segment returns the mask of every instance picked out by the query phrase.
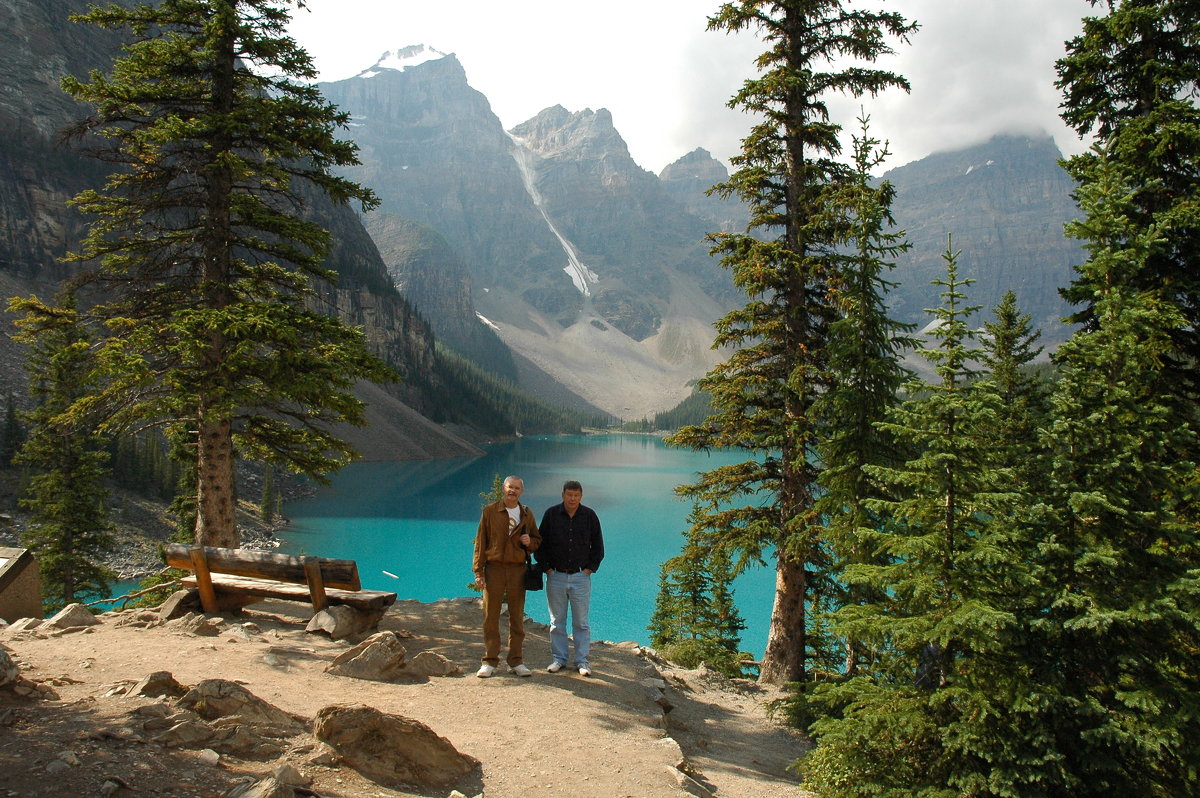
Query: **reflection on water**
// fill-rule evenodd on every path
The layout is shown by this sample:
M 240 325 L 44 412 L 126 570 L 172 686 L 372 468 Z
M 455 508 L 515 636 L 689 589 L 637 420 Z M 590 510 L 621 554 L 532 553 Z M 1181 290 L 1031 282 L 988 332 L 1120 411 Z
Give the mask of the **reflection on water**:
M 346 468 L 315 497 L 286 505 L 283 511 L 293 522 L 283 533 L 282 552 L 357 559 L 364 588 L 395 590 L 401 597 L 427 601 L 470 594 L 472 544 L 484 493 L 490 492 L 495 477 L 513 474 L 524 478 L 526 491 L 522 498 L 539 519 L 546 508 L 559 501 L 563 480 L 576 478 L 584 485 L 584 503 L 598 511 L 604 529 L 606 557 L 594 580 L 591 619 L 594 639 L 649 641 L 645 628 L 654 607 L 661 561 L 678 554 L 690 506 L 674 497 L 675 486 L 691 481 L 697 472 L 743 459 L 731 453 L 706 454 L 670 448 L 653 436 L 592 435 L 525 438 L 492 446 L 484 457 L 445 460 L 355 464 Z M 749 626 L 743 634 L 743 648 L 760 656 L 765 645 L 774 580 L 771 568 L 756 568 L 735 582 L 736 600 Z M 527 601 L 527 614 L 541 622 L 549 620 L 541 594 Z

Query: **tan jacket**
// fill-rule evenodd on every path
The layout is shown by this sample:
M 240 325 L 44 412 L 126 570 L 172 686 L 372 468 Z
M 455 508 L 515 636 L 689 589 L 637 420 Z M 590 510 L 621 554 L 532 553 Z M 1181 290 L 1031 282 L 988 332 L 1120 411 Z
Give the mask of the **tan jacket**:
M 496 501 L 483 509 L 477 531 L 474 549 L 473 570 L 476 576 L 482 576 L 487 562 L 520 563 L 525 562 L 526 550 L 519 541 L 522 533 L 528 533 L 532 539 L 527 549 L 531 552 L 537 550 L 541 543 L 541 537 L 532 511 L 526 505 L 520 504 L 520 522 L 517 528 L 509 535 L 509 515 L 502 501 Z

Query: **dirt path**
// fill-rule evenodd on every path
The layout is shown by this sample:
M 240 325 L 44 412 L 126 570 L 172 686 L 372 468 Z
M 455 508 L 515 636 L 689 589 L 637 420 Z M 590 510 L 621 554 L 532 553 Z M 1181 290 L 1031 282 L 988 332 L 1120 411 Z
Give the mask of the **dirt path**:
M 233 679 L 264 700 L 308 719 L 329 704 L 356 702 L 421 721 L 483 764 L 457 787 L 464 795 L 503 798 L 573 795 L 583 798 L 670 798 L 707 792 L 720 798 L 804 797 L 790 766 L 803 751 L 802 738 L 767 719 L 764 703 L 775 696 L 752 683 L 727 680 L 715 674 L 654 665 L 634 643 L 598 643 L 593 647 L 591 679 L 569 671 L 547 674 L 548 642 L 545 627 L 527 620 L 526 651 L 535 676 L 523 679 L 504 673 L 487 680 L 474 677 L 481 648 L 480 608 L 474 599 L 432 603 L 400 601 L 381 622 L 380 629 L 403 633 L 409 657 L 429 649 L 461 665 L 465 675 L 417 683 L 385 684 L 330 675 L 323 668 L 349 644 L 304 632 L 304 607 L 267 601 L 226 620 L 226 631 L 216 638 L 181 634 L 165 627 L 141 628 L 118 624 L 113 616 L 87 631 L 50 636 L 0 631 L 0 639 L 27 679 L 53 686 L 61 701 L 40 701 L 0 696 L 0 796 L 98 795 L 104 780 L 116 775 L 133 789 L 128 795 L 215 796 L 242 780 L 290 763 L 312 780 L 311 791 L 323 796 L 449 796 L 450 788 L 432 793 L 404 792 L 367 781 L 350 768 L 312 763 L 312 746 L 294 744 L 279 760 L 205 762 L 196 751 L 168 749 L 123 731 L 130 710 L 150 700 L 108 695 L 115 685 L 165 670 L 186 686 L 211 678 Z M 248 634 L 235 626 L 250 621 L 257 629 Z M 685 781 L 676 767 L 680 765 L 693 781 Z

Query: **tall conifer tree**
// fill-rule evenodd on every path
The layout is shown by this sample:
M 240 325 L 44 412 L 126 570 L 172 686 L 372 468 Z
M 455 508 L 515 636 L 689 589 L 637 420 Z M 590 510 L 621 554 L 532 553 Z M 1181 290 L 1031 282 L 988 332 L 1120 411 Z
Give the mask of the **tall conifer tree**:
M 888 156 L 886 147 L 870 135 L 868 118 L 860 119 L 860 134 L 853 137 L 853 167 L 844 183 L 833 189 L 826 211 L 842 233 L 830 284 L 834 314 L 825 348 L 829 375 L 828 386 L 813 407 L 823 430 L 817 449 L 822 468 L 820 483 L 822 493 L 815 506 L 826 524 L 825 536 L 832 560 L 828 582 L 832 607 L 872 600 L 858 585 L 843 589 L 837 574 L 849 564 L 876 561 L 877 554 L 862 539 L 862 531 L 874 532 L 886 522 L 868 504 L 881 496 L 881 489 L 869 474 L 868 466 L 896 466 L 903 458 L 900 445 L 881 423 L 897 402 L 897 393 L 911 373 L 900 363 L 903 352 L 916 344 L 909 334 L 914 327 L 889 318 L 884 297 L 893 284 L 886 279 L 896 257 L 909 248 L 902 231 L 894 231 L 890 208 L 896 190 L 888 181 L 876 186 L 872 176 Z M 843 674 L 852 677 L 869 653 L 858 640 L 843 641 Z
M 10 301 L 9 310 L 24 314 L 18 322 L 18 340 L 27 345 L 31 396 L 38 404 L 27 416 L 30 426 L 29 436 L 16 456 L 16 462 L 31 470 L 29 485 L 19 504 L 30 513 L 30 525 L 20 538 L 38 560 L 45 609 L 55 610 L 85 595 L 107 596 L 114 573 L 100 562 L 114 546 L 107 511 L 108 492 L 104 484 L 109 456 L 104 442 L 87 427 L 64 420 L 64 415 L 76 400 L 94 391 L 96 375 L 89 339 L 75 309 L 73 296 L 65 295 L 54 310 L 49 310 L 35 299 Z
M 290 7 L 304 8 L 303 0 L 164 0 L 128 6 L 95 7 L 75 21 L 131 31 L 132 39 L 108 76 L 94 71 L 87 82 L 64 78 L 64 89 L 96 109 L 74 132 L 97 143 L 96 154 L 117 166 L 104 187 L 79 194 L 74 204 L 95 219 L 76 259 L 97 264 L 79 280 L 96 288 L 94 313 L 106 326 L 98 358 L 108 377 L 104 391 L 77 411 L 105 413 L 112 428 L 169 424 L 194 463 L 195 541 L 208 545 L 238 546 L 234 509 L 234 460 L 237 455 L 275 463 L 319 478 L 348 459 L 352 450 L 329 431 L 334 422 L 362 423 L 361 403 L 350 393 L 355 379 L 386 379 L 388 370 L 367 352 L 361 333 L 311 309 L 312 284 L 335 276 L 322 265 L 331 241 L 327 232 L 301 216 L 314 188 L 337 201 L 376 202 L 369 191 L 328 171 L 355 162 L 356 147 L 333 136 L 348 120 L 306 82 L 316 77 L 310 58 L 285 33 Z
M 1052 398 L 1053 422 L 1046 437 L 1051 459 L 1052 517 L 1041 555 L 1046 567 L 1047 612 L 1038 648 L 1052 656 L 1060 679 L 1057 717 L 1068 752 L 1071 795 L 1191 795 L 1200 790 L 1200 673 L 1200 544 L 1194 401 L 1170 377 L 1178 361 L 1180 333 L 1190 326 L 1171 285 L 1150 289 L 1163 252 L 1175 248 L 1171 221 L 1192 222 L 1179 204 L 1146 228 L 1135 211 L 1142 188 L 1141 175 L 1097 146 L 1089 180 L 1077 190 L 1084 218 L 1067 229 L 1083 241 L 1089 259 L 1080 268 L 1080 284 L 1103 286 L 1091 304 L 1091 324 L 1061 347 L 1055 357 L 1063 375 Z
M 840 0 L 746 0 L 724 4 L 709 22 L 710 29 L 757 32 L 770 46 L 757 60 L 762 75 L 748 81 L 729 104 L 762 116 L 733 160 L 737 170 L 718 192 L 739 195 L 751 208 L 750 233 L 714 235 L 715 248 L 749 302 L 718 321 L 715 345 L 736 348 L 734 355 L 704 378 L 700 387 L 712 394 L 713 413 L 704 423 L 681 429 L 672 442 L 694 448 L 733 447 L 744 449 L 752 459 L 706 473 L 680 491 L 713 510 L 692 529 L 697 540 L 738 552 L 737 565 L 772 556 L 776 571 L 775 602 L 759 679 L 769 683 L 802 682 L 806 675 L 806 605 L 810 600 L 810 569 L 821 560 L 819 521 L 814 507 L 818 469 L 813 463 L 819 427 L 813 404 L 827 382 L 824 348 L 833 311 L 829 288 L 835 264 L 830 256 L 840 234 L 824 210 L 832 186 L 845 177 L 846 167 L 835 160 L 840 151 L 839 126 L 830 121 L 825 99 L 832 94 L 871 95 L 892 87 L 908 88 L 903 77 L 868 66 L 891 51 L 889 40 L 904 41 L 915 27 L 898 14 L 851 10 Z
M 933 311 L 932 344 L 919 350 L 938 375 L 935 383 L 910 382 L 907 399 L 883 425 L 914 453 L 908 461 L 893 467 L 866 466 L 889 490 L 890 496 L 869 503 L 889 523 L 861 534 L 884 557 L 882 562 L 850 564 L 844 579 L 870 588 L 875 603 L 845 605 L 834 614 L 836 631 L 869 642 L 880 655 L 873 668 L 857 677 L 816 687 L 812 704 L 827 714 L 809 727 L 819 746 L 802 764 L 808 781 L 824 797 L 874 796 L 940 798 L 956 795 L 1033 795 L 1021 789 L 1036 781 L 1018 766 L 1032 752 L 1012 719 L 1025 717 L 1019 701 L 1029 698 L 1013 643 L 1020 635 L 1019 595 L 1030 583 L 1028 549 L 1008 524 L 1000 524 L 1016 501 L 1010 490 L 1010 472 L 993 464 L 988 439 L 1000 413 L 999 397 L 976 382 L 973 361 L 979 356 L 967 320 L 979 308 L 965 305 L 965 281 L 957 275 L 957 253 L 948 247 L 942 306 Z

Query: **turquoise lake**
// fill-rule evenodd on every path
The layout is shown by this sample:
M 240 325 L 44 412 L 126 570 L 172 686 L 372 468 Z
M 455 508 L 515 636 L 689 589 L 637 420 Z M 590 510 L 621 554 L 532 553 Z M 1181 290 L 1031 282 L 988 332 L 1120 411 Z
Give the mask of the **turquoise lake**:
M 575 478 L 584 485 L 584 503 L 596 510 L 602 522 L 606 556 L 593 581 L 591 620 L 593 639 L 650 643 L 646 627 L 654 608 L 662 561 L 679 553 L 691 504 L 675 497 L 675 486 L 693 481 L 697 472 L 744 459 L 737 453 L 701 453 L 671 448 L 654 436 L 604 434 L 523 438 L 489 447 L 485 456 L 444 460 L 354 464 L 345 468 L 313 497 L 286 504 L 283 512 L 292 522 L 278 534 L 284 541 L 279 551 L 356 559 L 364 588 L 396 591 L 400 598 L 427 601 L 475 594 L 469 588 L 473 542 L 484 493 L 490 493 L 495 475 L 523 477 L 526 489 L 522 498 L 539 520 L 545 508 L 560 501 L 562 481 Z M 760 658 L 765 646 L 774 589 L 774 569 L 757 566 L 735 581 L 735 598 L 747 624 L 740 647 Z M 527 615 L 544 623 L 549 621 L 543 592 L 527 597 Z

